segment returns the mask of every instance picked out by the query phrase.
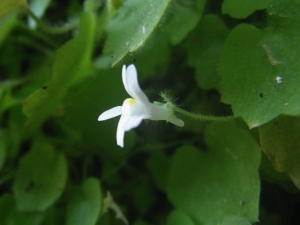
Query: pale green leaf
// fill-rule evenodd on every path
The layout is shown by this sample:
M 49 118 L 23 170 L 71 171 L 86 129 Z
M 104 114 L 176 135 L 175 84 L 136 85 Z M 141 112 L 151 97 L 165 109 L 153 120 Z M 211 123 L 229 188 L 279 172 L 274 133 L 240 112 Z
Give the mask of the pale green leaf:
M 13 191 L 16 198 L 18 209 L 22 211 L 42 211 L 46 209 L 54 203 L 59 198 L 63 191 L 67 180 L 67 163 L 65 158 L 62 154 L 55 151 L 49 144 L 43 143 L 36 143 L 28 153 L 21 158 L 13 186 Z

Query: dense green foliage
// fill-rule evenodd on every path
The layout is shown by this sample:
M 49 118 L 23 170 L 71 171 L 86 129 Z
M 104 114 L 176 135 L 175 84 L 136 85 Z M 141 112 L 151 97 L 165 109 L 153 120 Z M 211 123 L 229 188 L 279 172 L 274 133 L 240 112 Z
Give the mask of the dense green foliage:
M 70 0 L 66 1 L 50 0 L 0 0 L 0 225 L 111 225 L 115 224 L 154 225 L 202 225 L 299 224 L 300 218 L 297 213 L 300 207 L 300 117 L 300 49 L 300 0 Z M 139 127 L 126 133 L 124 149 L 116 145 L 117 118 L 101 122 L 96 121 L 101 112 L 122 104 L 128 96 L 123 86 L 121 72 L 123 64 L 133 64 L 137 67 L 140 85 L 151 101 L 164 101 L 160 95 L 161 91 L 174 98 L 173 102 L 177 114 L 185 123 L 184 127 L 177 127 L 169 123 L 145 120 Z M 184 116 L 184 110 L 209 116 L 211 123 Z M 230 120 L 225 122 L 217 122 L 228 116 Z

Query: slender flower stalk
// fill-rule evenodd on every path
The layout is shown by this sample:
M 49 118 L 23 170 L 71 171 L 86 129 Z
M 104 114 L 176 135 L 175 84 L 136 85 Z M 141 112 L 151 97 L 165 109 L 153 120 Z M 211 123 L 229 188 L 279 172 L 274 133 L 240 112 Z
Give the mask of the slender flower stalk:
M 122 69 L 122 78 L 125 89 L 132 98 L 128 98 L 124 101 L 122 106 L 117 106 L 104 112 L 99 116 L 98 121 L 102 121 L 121 115 L 121 117 L 118 124 L 116 137 L 117 139 L 117 143 L 120 147 L 124 147 L 124 136 L 125 132 L 130 130 L 138 126 L 144 119 L 157 120 L 165 120 L 174 124 L 178 126 L 184 126 L 184 122 L 178 118 L 174 115 L 174 111 L 169 107 L 168 108 L 168 103 L 164 104 L 157 103 L 155 104 L 149 102 L 148 98 L 141 89 L 138 82 L 136 67 L 132 64 L 127 67 L 124 65 Z

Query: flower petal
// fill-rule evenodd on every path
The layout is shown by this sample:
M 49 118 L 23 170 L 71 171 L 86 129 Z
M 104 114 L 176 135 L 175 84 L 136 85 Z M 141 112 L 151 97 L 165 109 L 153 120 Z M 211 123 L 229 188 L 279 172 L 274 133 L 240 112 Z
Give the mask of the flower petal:
M 125 88 L 129 95 L 130 95 L 135 99 L 139 100 L 145 104 L 149 104 L 149 101 L 147 97 L 141 89 L 138 82 L 137 73 L 135 66 L 132 64 L 127 67 L 125 75 L 123 79 L 123 81 Z M 125 79 L 125 83 L 124 81 Z M 125 84 L 126 82 L 126 86 Z M 122 74 L 123 76 L 123 73 Z
M 126 65 L 123 65 L 122 70 L 122 79 L 126 92 L 130 95 L 132 95 L 128 92 L 130 92 L 127 84 L 126 75 Z
M 118 116 L 122 114 L 122 106 L 118 106 L 116 107 L 115 107 L 104 112 L 98 117 L 98 121 L 102 121 Z
M 119 121 L 117 129 L 116 137 L 117 141 L 117 145 L 118 145 L 123 148 L 124 146 L 124 136 L 125 130 L 123 128 L 125 122 L 127 118 L 126 116 L 122 115 Z
M 126 131 L 128 131 L 136 127 L 141 123 L 144 118 L 145 120 L 145 116 L 139 116 L 135 117 L 129 117 L 126 121 L 123 126 L 123 129 Z

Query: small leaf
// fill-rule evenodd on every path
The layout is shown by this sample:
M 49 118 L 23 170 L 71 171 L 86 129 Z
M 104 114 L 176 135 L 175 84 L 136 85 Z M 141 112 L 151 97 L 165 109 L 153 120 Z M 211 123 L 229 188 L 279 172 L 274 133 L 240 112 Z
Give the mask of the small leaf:
M 14 181 L 13 188 L 17 203 L 18 209 L 24 211 L 42 211 L 46 209 L 54 203 L 59 198 L 63 191 L 67 180 L 67 165 L 65 157 L 62 154 L 55 152 L 51 145 L 44 143 L 37 143 L 32 148 L 20 161 L 19 167 Z
M 221 224 L 225 217 L 230 216 L 242 216 L 252 222 L 258 221 L 258 212 L 260 185 L 258 171 L 261 153 L 259 146 L 249 133 L 237 127 L 233 121 L 226 123 L 214 123 L 209 125 L 205 132 L 205 140 L 209 151 L 203 152 L 191 146 L 184 146 L 178 149 L 173 159 L 169 172 L 167 191 L 170 201 L 181 211 L 192 217 L 196 223 L 206 225 Z
M 244 1 L 236 0 L 224 0 L 222 6 L 222 13 L 225 14 L 229 14 L 231 17 L 240 19 L 248 17 L 250 15 L 257 10 L 261 10 L 267 8 L 271 0 L 242 0 Z
M 273 164 L 276 170 L 280 172 L 286 172 L 290 177 L 299 190 L 300 188 L 300 167 L 299 163 L 300 159 L 300 148 L 298 140 L 300 139 L 300 117 L 279 116 L 279 117 L 268 123 L 260 127 L 260 135 L 261 145 L 263 150 L 266 154 Z
M 147 1 L 133 0 L 131 1 L 124 1 L 123 6 L 119 8 L 118 12 L 115 18 L 108 24 L 107 29 L 108 37 L 105 44 L 103 52 L 104 54 L 103 58 L 111 57 L 112 62 L 112 66 L 114 66 L 121 61 L 122 61 L 127 54 L 134 52 L 143 47 L 145 43 L 153 33 L 153 32 L 158 25 L 166 10 L 171 0 L 157 0 Z
M 166 26 L 166 32 L 168 35 L 170 39 L 171 44 L 176 45 L 180 43 L 186 36 L 191 30 L 193 30 L 201 18 L 205 3 L 205 0 L 201 0 L 181 1 L 177 0 L 179 1 L 174 1 L 172 2 L 170 11 L 172 12 L 172 16 L 170 21 Z
M 0 20 L 7 14 L 15 10 L 20 9 L 23 7 L 27 7 L 27 1 L 25 0 L 1 0 L 0 11 Z
M 23 112 L 28 118 L 26 125 L 28 127 L 35 127 L 41 124 L 53 111 L 61 101 L 68 89 L 68 87 L 79 79 L 91 73 L 91 64 L 90 60 L 93 48 L 94 33 L 95 27 L 95 18 L 93 14 L 89 12 L 86 12 L 82 14 L 80 21 L 80 27 L 78 36 L 73 39 L 57 50 L 53 67 L 52 75 L 52 79 L 46 84 L 33 93 L 23 104 Z
M 94 178 L 89 178 L 84 181 L 82 185 L 78 190 L 73 193 L 67 207 L 67 225 L 92 225 L 96 224 L 98 218 L 101 211 L 102 201 L 102 197 L 100 183 L 98 179 Z

